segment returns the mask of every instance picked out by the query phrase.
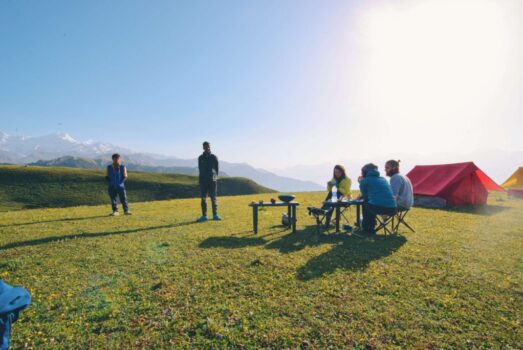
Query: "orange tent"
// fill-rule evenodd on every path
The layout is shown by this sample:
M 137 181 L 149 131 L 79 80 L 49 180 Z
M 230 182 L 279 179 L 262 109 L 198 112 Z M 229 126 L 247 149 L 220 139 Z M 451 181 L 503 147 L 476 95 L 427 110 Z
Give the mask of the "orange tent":
M 519 167 L 501 186 L 507 190 L 508 190 L 509 194 L 523 197 L 523 167 Z

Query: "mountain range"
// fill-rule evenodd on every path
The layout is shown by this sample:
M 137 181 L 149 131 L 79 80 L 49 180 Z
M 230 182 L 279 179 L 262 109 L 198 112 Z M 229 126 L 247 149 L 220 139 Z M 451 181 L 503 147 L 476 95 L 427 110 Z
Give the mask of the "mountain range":
M 104 168 L 112 162 L 108 158 L 104 159 L 100 158 L 94 159 L 82 157 L 65 156 L 49 160 L 40 160 L 27 164 L 32 166 L 53 167 L 79 168 L 90 169 L 100 169 Z M 125 165 L 129 171 L 134 171 L 154 173 L 163 173 L 178 174 L 191 175 L 195 176 L 198 175 L 198 170 L 196 167 L 174 166 L 159 166 L 145 165 L 131 161 L 126 160 Z M 228 174 L 221 172 L 219 177 L 228 177 Z
M 186 159 L 150 153 L 139 152 L 108 143 L 90 140 L 80 142 L 67 133 L 58 133 L 34 137 L 11 135 L 0 132 L 0 163 L 17 164 L 30 164 L 44 166 L 59 166 L 83 168 L 101 168 L 110 160 L 110 155 L 117 152 L 124 155 L 125 162 L 130 170 L 149 172 L 191 174 L 197 174 L 197 159 Z M 302 180 L 284 176 L 280 176 L 272 172 L 254 167 L 246 163 L 234 163 L 220 160 L 220 170 L 223 176 L 245 177 L 255 181 L 261 185 L 275 190 L 289 192 L 322 190 L 323 187 L 312 181 Z
M 187 174 L 192 175 L 197 174 L 197 159 L 185 159 L 158 154 L 139 152 L 108 143 L 89 140 L 81 142 L 66 133 L 57 133 L 43 136 L 33 137 L 10 135 L 0 132 L 0 163 L 17 164 L 31 164 L 45 166 L 58 166 L 82 168 L 101 168 L 110 161 L 110 155 L 115 152 L 123 154 L 126 164 L 130 170 L 147 172 Z M 353 188 L 357 187 L 356 180 L 364 163 L 374 162 L 382 169 L 385 161 L 389 159 L 402 159 L 402 170 L 405 174 L 416 164 L 436 164 L 469 161 L 473 161 L 498 183 L 503 182 L 519 166 L 523 166 L 523 151 L 509 151 L 489 148 L 472 152 L 460 152 L 423 155 L 412 152 L 393 153 L 372 157 L 356 156 L 338 161 L 347 168 L 348 175 L 353 179 Z M 223 176 L 236 176 L 249 178 L 263 186 L 281 191 L 290 192 L 324 190 L 323 184 L 332 176 L 333 163 L 326 162 L 304 165 L 296 165 L 285 168 L 268 170 L 256 168 L 247 163 L 234 163 L 220 160 L 220 170 Z

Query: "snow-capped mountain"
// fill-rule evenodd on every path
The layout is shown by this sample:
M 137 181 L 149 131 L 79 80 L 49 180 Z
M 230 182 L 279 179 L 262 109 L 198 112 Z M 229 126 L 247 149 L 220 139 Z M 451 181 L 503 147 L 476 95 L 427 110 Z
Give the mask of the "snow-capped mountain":
M 39 160 L 47 160 L 66 155 L 85 157 L 98 157 L 113 152 L 128 152 L 129 150 L 106 143 L 90 141 L 79 141 L 75 139 L 70 135 L 66 133 L 57 133 L 48 135 L 33 137 L 14 135 L 9 135 L 2 132 L 0 135 L 0 151 L 4 154 L 9 154 L 11 158 L 15 158 L 24 163 Z M 6 160 L 0 159 L 1 162 Z
M 33 137 L 10 135 L 0 132 L 0 163 L 23 164 L 34 163 L 40 161 L 50 161 L 67 156 L 97 160 L 102 159 L 109 160 L 112 153 L 122 153 L 126 162 L 131 163 L 136 167 L 186 167 L 193 168 L 197 173 L 197 159 L 182 159 L 163 155 L 137 152 L 108 143 L 99 142 L 90 140 L 80 142 L 67 133 L 57 133 L 43 136 Z M 323 189 L 323 187 L 313 182 L 280 176 L 262 169 L 258 169 L 244 163 L 231 163 L 221 160 L 220 165 L 221 170 L 231 176 L 245 177 L 253 180 L 266 187 L 282 191 L 310 191 Z

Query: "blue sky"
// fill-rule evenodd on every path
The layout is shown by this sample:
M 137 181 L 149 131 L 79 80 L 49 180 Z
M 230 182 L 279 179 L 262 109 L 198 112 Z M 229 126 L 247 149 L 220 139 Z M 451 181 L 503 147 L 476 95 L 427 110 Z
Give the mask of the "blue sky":
M 39 135 L 60 131 L 69 133 L 79 140 L 92 139 L 110 142 L 137 150 L 192 157 L 199 152 L 201 140 L 209 140 L 225 159 L 270 167 L 329 161 L 349 157 L 351 152 L 374 154 L 386 151 L 408 152 L 414 143 L 420 152 L 452 151 L 458 147 L 470 151 L 484 144 L 487 136 L 496 147 L 521 151 L 523 57 L 521 45 L 521 7 L 517 1 L 508 1 L 501 6 L 492 1 L 434 2 L 421 2 L 278 1 L 0 1 L 0 130 L 8 133 Z M 462 138 L 437 149 L 434 145 L 445 130 L 449 139 Z M 441 23 L 455 23 L 448 33 L 438 27 Z M 496 125 L 484 125 L 496 115 Z M 391 145 L 390 139 L 410 139 Z

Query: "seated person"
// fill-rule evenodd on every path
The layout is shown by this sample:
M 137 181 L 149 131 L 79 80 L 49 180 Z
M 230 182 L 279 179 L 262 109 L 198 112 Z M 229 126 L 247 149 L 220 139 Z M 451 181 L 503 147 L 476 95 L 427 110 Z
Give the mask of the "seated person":
M 327 187 L 328 193 L 325 201 L 331 200 L 333 192 L 332 191 L 335 185 L 337 190 L 336 195 L 338 200 L 344 198 L 344 197 L 350 199 L 351 183 L 351 179 L 347 177 L 345 168 L 341 165 L 335 165 L 333 172 L 333 178 L 327 183 Z M 330 209 L 326 215 L 326 220 L 325 224 L 328 229 L 333 210 L 332 207 L 323 206 L 322 209 Z
M 413 189 L 410 179 L 404 175 L 400 174 L 400 161 L 392 160 L 388 160 L 385 165 L 385 169 L 386 175 L 390 177 L 390 183 L 394 197 L 395 197 L 398 209 L 398 211 L 404 211 L 408 210 L 412 207 L 414 202 Z
M 376 215 L 394 215 L 397 210 L 397 206 L 396 201 L 393 195 L 391 187 L 386 179 L 380 176 L 378 168 L 375 164 L 369 163 L 362 168 L 362 174 L 360 178 L 360 187 L 361 197 L 364 201 L 363 206 L 363 218 L 362 227 L 364 232 L 371 234 L 375 233 L 376 219 Z

